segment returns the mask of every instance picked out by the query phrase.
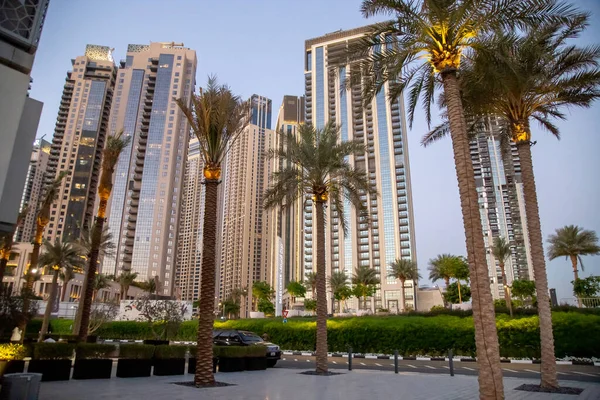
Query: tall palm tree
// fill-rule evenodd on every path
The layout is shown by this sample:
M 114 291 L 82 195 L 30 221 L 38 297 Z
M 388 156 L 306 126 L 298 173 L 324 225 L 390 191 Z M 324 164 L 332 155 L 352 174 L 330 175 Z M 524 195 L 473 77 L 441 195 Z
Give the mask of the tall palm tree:
M 337 271 L 333 271 L 329 279 L 329 285 L 334 296 L 341 290 L 347 287 L 349 278 L 347 274 L 342 270 Z M 338 313 L 341 308 L 341 302 L 337 302 L 339 303 L 338 308 Z
M 93 301 L 96 300 L 96 297 L 100 290 L 105 289 L 110 287 L 110 280 L 108 276 L 103 274 L 96 274 L 95 276 L 93 288 L 93 292 L 92 297 Z
M 278 160 L 283 165 L 282 169 L 273 174 L 273 184 L 265 192 L 265 209 L 290 205 L 299 200 L 303 201 L 305 196 L 310 196 L 315 208 L 316 244 L 316 257 L 315 261 L 316 273 L 317 324 L 316 367 L 317 373 L 327 374 L 327 311 L 325 245 L 326 241 L 325 230 L 325 208 L 328 202 L 338 215 L 343 232 L 347 234 L 347 227 L 344 215 L 344 202 L 348 200 L 362 215 L 366 215 L 366 207 L 360 198 L 362 194 L 372 193 L 366 173 L 354 167 L 348 160 L 350 155 L 365 155 L 366 147 L 358 141 L 341 141 L 339 129 L 332 120 L 321 129 L 316 129 L 310 124 L 301 124 L 296 135 L 290 133 L 280 132 L 282 147 L 270 152 L 269 156 Z
M 407 259 L 397 259 L 390 263 L 387 276 L 399 280 L 401 285 L 401 297 L 403 310 L 403 313 L 406 309 L 405 302 L 405 282 L 408 280 L 418 281 L 421 276 L 420 276 L 417 265 L 414 261 Z
M 12 232 L 5 233 L 0 236 L 0 292 L 2 291 L 4 286 L 2 283 L 8 261 L 10 257 L 11 249 L 12 251 L 13 239 L 16 231 L 20 226 L 25 219 L 29 211 L 29 207 L 25 204 L 19 213 L 17 219 L 16 223 L 13 228 Z
M 118 282 L 120 286 L 120 300 L 126 300 L 129 288 L 138 276 L 138 272 L 132 272 L 129 270 L 122 270 L 121 274 L 117 278 Z
M 597 63 L 600 58 L 600 47 L 594 46 L 581 48 L 567 44 L 568 39 L 575 37 L 587 26 L 588 15 L 578 14 L 566 22 L 546 22 L 525 31 L 522 37 L 510 34 L 498 34 L 479 47 L 471 62 L 466 63 L 461 70 L 462 82 L 462 98 L 470 117 L 476 118 L 491 115 L 499 119 L 501 140 L 512 140 L 516 145 L 520 161 L 525 203 L 525 210 L 538 303 L 541 343 L 541 386 L 546 387 L 558 387 L 555 359 L 550 304 L 535 179 L 532 165 L 531 146 L 536 143 L 531 141 L 530 120 L 536 120 L 542 128 L 559 138 L 559 129 L 552 123 L 552 118 L 567 119 L 561 108 L 570 106 L 587 107 L 600 96 L 600 70 Z M 444 129 L 433 131 L 423 139 L 424 144 L 444 135 Z
M 508 284 L 505 271 L 505 264 L 506 260 L 510 258 L 512 254 L 512 252 L 509 244 L 504 237 L 499 236 L 494 239 L 492 250 L 492 254 L 496 260 L 498 260 L 501 271 L 502 279 L 504 290 L 505 303 L 509 310 L 510 316 L 513 317 L 512 304 L 511 297 L 508 290 Z
M 350 49 L 351 61 L 356 59 L 350 85 L 362 85 L 365 104 L 369 103 L 378 92 L 387 86 L 390 99 L 396 99 L 408 88 L 409 120 L 411 126 L 417 104 L 422 98 L 428 123 L 431 119 L 431 107 L 436 89 L 443 89 L 445 96 L 460 196 L 469 265 L 471 269 L 474 323 L 480 375 L 480 396 L 487 398 L 503 398 L 503 387 L 498 342 L 492 298 L 488 280 L 488 271 L 473 169 L 470 158 L 466 122 L 460 94 L 457 73 L 463 53 L 467 53 L 492 31 L 505 28 L 522 28 L 549 20 L 567 20 L 574 13 L 571 6 L 551 0 L 364 0 L 361 10 L 365 18 L 380 14 L 393 14 L 393 20 L 375 25 L 361 42 Z
M 550 235 L 547 240 L 550 246 L 548 248 L 548 256 L 550 260 L 563 256 L 571 261 L 574 275 L 574 281 L 579 280 L 578 269 L 579 264 L 583 272 L 585 270 L 581 256 L 590 255 L 600 255 L 600 247 L 598 244 L 598 238 L 595 231 L 590 230 L 586 230 L 578 226 L 569 225 L 562 228 L 556 229 L 555 233 Z
M 458 291 L 459 299 L 459 303 L 462 303 L 461 286 L 461 281 L 464 280 L 468 282 L 470 277 L 469 265 L 467 261 L 464 257 L 460 256 L 454 256 L 450 265 L 450 269 L 452 278 L 456 279 Z
M 366 309 L 366 298 L 372 295 L 380 281 L 379 277 L 377 275 L 377 271 L 373 269 L 368 266 L 361 265 L 356 267 L 355 271 L 352 277 L 352 283 L 354 286 L 355 293 L 363 299 L 363 309 Z M 360 308 L 360 298 L 359 300 L 359 310 Z
M 67 290 L 68 283 L 74 278 L 74 271 L 72 267 L 65 267 L 59 274 L 59 278 L 62 282 L 62 284 L 61 301 L 65 301 Z
M 97 246 L 98 250 L 98 258 L 114 257 L 116 246 L 113 241 L 113 237 L 107 225 L 103 227 L 99 243 L 96 243 L 95 235 L 97 223 L 95 221 L 91 227 L 85 226 L 81 230 L 81 235 L 78 241 L 78 244 L 85 249 L 86 258 L 90 255 L 93 247 Z M 83 307 L 78 307 L 72 331 L 74 335 L 79 335 L 81 318 L 83 313 Z M 85 297 L 86 287 L 84 284 L 80 297 L 80 301 Z
M 317 273 L 312 271 L 310 272 L 305 273 L 305 282 L 304 282 L 307 289 L 311 290 L 312 298 L 313 299 L 317 298 L 316 297 L 317 283 Z
M 84 264 L 84 260 L 81 256 L 83 251 L 77 244 L 67 241 L 61 242 L 57 240 L 54 244 L 47 242 L 43 243 L 45 252 L 39 257 L 39 265 L 42 267 L 50 267 L 53 271 L 53 275 L 50 294 L 47 303 L 41 330 L 39 335 L 38 342 L 41 342 L 48 329 L 50 317 L 54 303 L 58 288 L 58 279 L 60 271 L 69 268 L 83 268 Z
M 108 137 L 106 143 L 102 156 L 102 171 L 98 188 L 98 196 L 100 200 L 97 215 L 94 223 L 90 251 L 88 255 L 88 264 L 84 284 L 84 289 L 80 324 L 79 329 L 78 340 L 85 342 L 87 340 L 93 293 L 93 289 L 101 243 L 104 230 L 104 224 L 106 220 L 106 210 L 113 186 L 113 177 L 116 164 L 122 151 L 127 147 L 131 140 L 131 136 L 124 137 L 122 130 L 116 134 Z
M 212 76 L 208 80 L 207 88 L 200 90 L 200 94 L 191 96 L 191 107 L 185 99 L 176 100 L 178 105 L 186 117 L 200 144 L 200 153 L 204 165 L 205 191 L 202 263 L 203 275 L 202 273 L 199 307 L 199 322 L 197 344 L 197 361 L 194 381 L 196 386 L 205 385 L 212 386 L 215 382 L 213 373 L 212 358 L 213 343 L 212 339 L 215 283 L 217 201 L 217 188 L 221 180 L 221 166 L 227 151 L 248 123 L 249 113 L 249 104 L 233 94 L 228 86 L 218 84 L 216 77 Z
M 26 271 L 26 278 L 24 287 L 22 292 L 23 296 L 23 314 L 28 315 L 30 304 L 30 299 L 34 282 L 34 277 L 30 270 L 37 267 L 38 263 L 40 248 L 42 244 L 45 228 L 50 220 L 50 208 L 58 196 L 64 178 L 68 172 L 64 171 L 59 173 L 55 180 L 49 183 L 44 189 L 43 194 L 38 205 L 36 217 L 36 229 L 31 257 L 28 269 Z M 28 321 L 23 317 L 19 327 L 21 331 L 25 330 Z
M 428 271 L 429 269 L 429 279 L 433 282 L 440 280 L 444 280 L 446 287 L 450 286 L 450 279 L 452 276 L 451 261 L 454 256 L 450 254 L 442 254 L 434 258 L 429 260 Z

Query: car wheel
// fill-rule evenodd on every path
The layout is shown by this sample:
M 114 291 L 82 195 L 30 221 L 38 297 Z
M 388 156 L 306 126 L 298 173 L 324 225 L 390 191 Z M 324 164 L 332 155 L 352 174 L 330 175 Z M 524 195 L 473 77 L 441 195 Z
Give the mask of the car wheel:
M 267 366 L 268 368 L 272 368 L 276 365 L 277 361 L 278 360 L 267 360 Z

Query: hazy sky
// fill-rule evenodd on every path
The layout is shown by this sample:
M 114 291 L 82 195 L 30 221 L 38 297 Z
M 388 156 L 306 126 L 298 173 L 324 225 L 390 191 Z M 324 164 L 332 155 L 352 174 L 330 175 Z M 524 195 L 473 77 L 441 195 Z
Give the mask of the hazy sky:
M 333 31 L 358 27 L 373 21 L 363 19 L 359 11 L 361 0 L 162 0 L 76 0 L 51 0 L 32 74 L 33 80 L 31 97 L 45 102 L 37 137 L 52 137 L 66 72 L 71 69 L 71 59 L 83 54 L 87 43 L 115 47 L 114 57 L 117 61 L 125 58 L 127 44 L 146 44 L 151 41 L 180 42 L 197 52 L 198 62 L 197 83 L 203 85 L 208 74 L 216 73 L 221 81 L 230 85 L 233 90 L 245 98 L 256 93 L 273 99 L 274 117 L 284 95 L 304 95 L 303 63 L 304 41 Z M 600 232 L 600 159 L 598 155 L 600 148 L 600 103 L 595 103 L 591 109 L 569 111 L 569 121 L 558 122 L 562 135 L 560 142 L 534 125 L 532 138 L 538 142 L 532 149 L 544 239 L 557 228 L 571 223 Z M 427 261 L 440 253 L 465 254 L 465 241 L 452 153 L 449 139 L 425 149 L 419 145 L 419 139 L 428 130 L 421 112 L 409 134 L 409 143 L 416 230 L 417 258 L 422 276 L 427 277 Z M 572 272 L 569 261 L 558 259 L 547 264 L 550 287 L 557 287 L 559 299 L 572 296 L 571 289 Z M 575 0 L 577 4 L 593 13 L 591 26 L 577 42 L 583 44 L 600 43 L 600 0 Z M 600 273 L 600 257 L 586 257 L 583 277 Z

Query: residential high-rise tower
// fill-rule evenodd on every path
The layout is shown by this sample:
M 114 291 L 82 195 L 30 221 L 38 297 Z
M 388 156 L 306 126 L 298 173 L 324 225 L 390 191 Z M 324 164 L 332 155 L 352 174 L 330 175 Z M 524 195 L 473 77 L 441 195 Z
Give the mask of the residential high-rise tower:
M 345 209 L 348 226 L 347 236 L 341 229 L 337 212 L 328 206 L 326 225 L 326 276 L 339 269 L 351 276 L 357 266 L 368 266 L 377 270 L 381 283 L 368 308 L 372 310 L 386 308 L 392 312 L 415 308 L 414 281 L 405 282 L 406 304 L 401 304 L 401 288 L 398 281 L 389 277 L 387 273 L 387 266 L 397 258 L 416 260 L 413 208 L 404 106 L 402 97 L 390 101 L 388 97 L 389 89 L 387 83 L 366 107 L 362 108 L 363 100 L 360 87 L 353 87 L 348 90 L 342 90 L 351 68 L 344 61 L 348 46 L 362 37 L 371 28 L 363 27 L 355 29 L 336 32 L 305 41 L 305 76 L 306 120 L 320 130 L 329 121 L 334 121 L 341 129 L 341 140 L 357 140 L 365 143 L 367 154 L 349 157 L 349 163 L 367 172 L 370 183 L 376 188 L 379 196 L 365 194 L 360 197 L 369 211 L 370 222 L 366 222 L 358 217 L 354 208 L 348 205 Z M 306 197 L 304 204 L 304 268 L 306 272 L 315 270 L 313 251 L 316 238 L 313 230 L 312 201 Z
M 112 102 L 117 69 L 112 58 L 112 48 L 105 46 L 87 45 L 83 55 L 71 60 L 73 69 L 67 73 L 50 152 L 48 169 L 53 179 L 65 170 L 67 174 L 62 182 L 57 200 L 52 205 L 49 225 L 45 232 L 46 238 L 50 240 L 70 238 L 79 239 L 81 230 L 89 227 L 96 209 L 96 195 L 101 163 L 101 156 L 108 131 L 108 122 L 110 109 Z
M 110 117 L 110 134 L 123 130 L 125 136 L 133 138 L 119 158 L 115 171 L 114 184 L 108 211 L 108 225 L 117 245 L 116 258 L 104 259 L 103 272 L 119 274 L 121 270 L 130 270 L 138 273 L 138 280 L 146 280 L 158 275 L 160 284 L 159 294 L 172 295 L 175 273 L 175 262 L 183 180 L 190 135 L 189 124 L 174 99 L 182 98 L 189 106 L 194 89 L 197 61 L 195 51 L 176 43 L 153 42 L 148 45 L 129 44 L 126 59 L 121 62 L 117 75 L 116 94 Z

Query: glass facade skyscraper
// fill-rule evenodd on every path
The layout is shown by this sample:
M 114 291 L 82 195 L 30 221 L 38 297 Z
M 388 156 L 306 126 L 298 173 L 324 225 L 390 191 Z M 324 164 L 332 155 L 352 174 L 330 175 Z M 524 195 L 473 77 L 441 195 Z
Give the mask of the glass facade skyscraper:
M 103 260 L 103 272 L 119 274 L 121 270 L 130 270 L 138 273 L 138 280 L 146 280 L 155 276 L 159 276 L 160 294 L 169 295 L 173 294 L 179 218 L 184 171 L 190 135 L 190 126 L 173 99 L 182 98 L 189 104 L 195 85 L 195 77 L 197 61 L 195 52 L 176 43 L 153 42 L 148 45 L 129 45 L 126 58 L 120 65 L 117 78 L 115 99 L 110 118 L 110 130 L 113 134 L 122 130 L 125 136 L 133 138 L 130 145 L 123 151 L 115 169 L 115 181 L 108 211 L 108 225 L 117 245 L 116 258 Z
M 372 311 L 383 307 L 393 312 L 415 308 L 415 282 L 410 281 L 405 283 L 406 304 L 401 304 L 401 288 L 398 281 L 388 277 L 388 265 L 397 258 L 411 259 L 416 262 L 413 209 L 404 104 L 401 97 L 389 102 L 387 84 L 366 107 L 362 107 L 363 100 L 360 87 L 353 87 L 348 90 L 341 90 L 351 67 L 341 62 L 349 45 L 358 40 L 368 31 L 368 26 L 346 31 L 340 31 L 305 41 L 305 76 L 306 120 L 319 129 L 332 119 L 340 128 L 342 140 L 360 140 L 367 148 L 367 154 L 349 157 L 349 162 L 356 167 L 366 171 L 371 184 L 377 189 L 379 196 L 363 195 L 361 199 L 369 211 L 370 223 L 359 219 L 354 208 L 346 207 L 345 216 L 349 223 L 347 236 L 340 228 L 338 211 L 328 207 L 326 228 L 326 265 L 328 277 L 332 272 L 342 270 L 351 275 L 357 266 L 368 266 L 376 270 L 381 282 L 377 292 L 368 306 Z M 313 255 L 314 241 L 312 209 L 312 201 L 307 197 L 304 202 L 303 217 L 304 230 L 303 253 L 303 272 L 315 271 Z
M 68 72 L 59 110 L 48 163 L 48 169 L 52 179 L 65 170 L 68 174 L 63 181 L 57 199 L 52 206 L 50 221 L 45 233 L 48 240 L 53 241 L 58 238 L 63 239 L 79 239 L 82 229 L 90 228 L 96 205 L 96 196 L 101 164 L 101 156 L 108 131 L 109 112 L 112 102 L 117 69 L 112 58 L 112 48 L 105 46 L 87 45 L 84 55 L 72 60 L 73 70 Z

